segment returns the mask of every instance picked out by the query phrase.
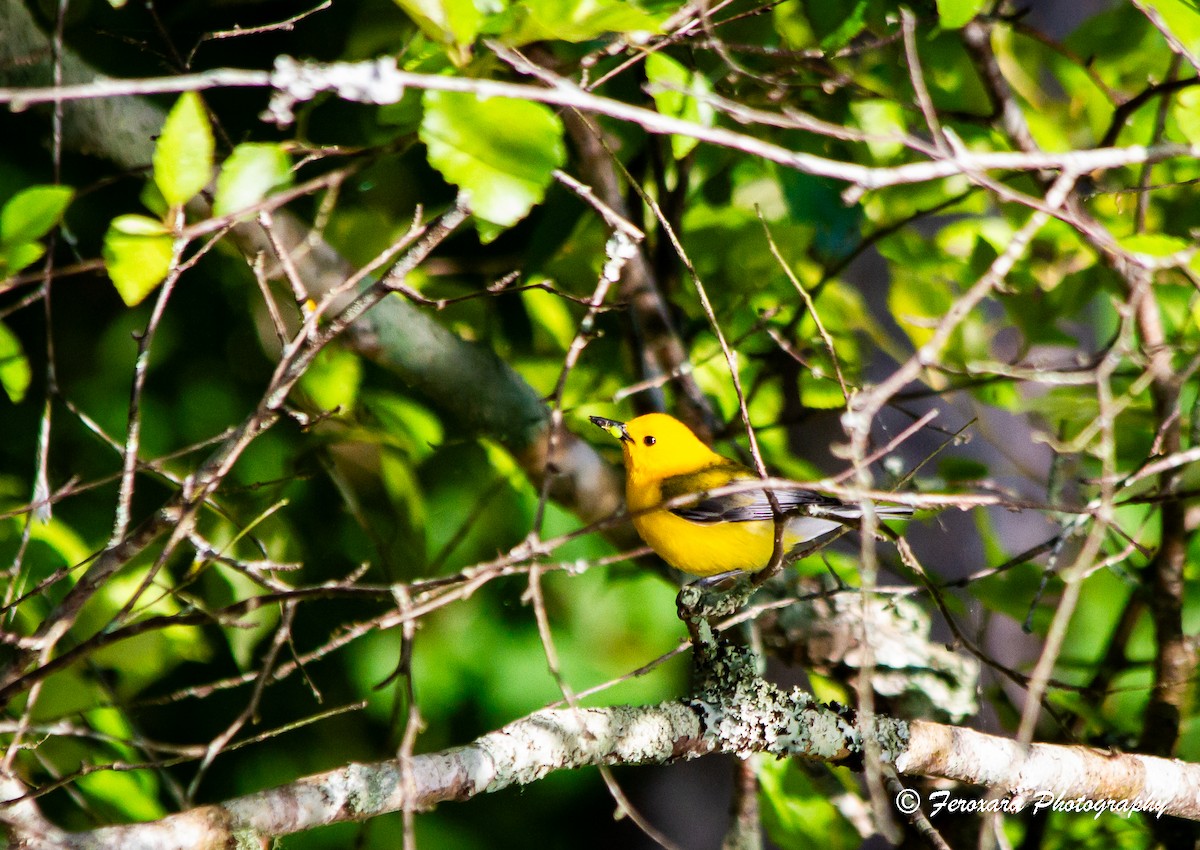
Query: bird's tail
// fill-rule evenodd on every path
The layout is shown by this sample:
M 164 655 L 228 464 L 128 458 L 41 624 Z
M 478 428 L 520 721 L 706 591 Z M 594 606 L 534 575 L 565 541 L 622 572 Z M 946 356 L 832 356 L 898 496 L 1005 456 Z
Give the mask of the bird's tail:
M 908 519 L 912 517 L 914 511 L 911 507 L 900 505 L 877 505 L 873 506 L 875 514 L 879 519 Z M 827 514 L 837 517 L 847 519 L 859 519 L 862 515 L 861 505 L 856 504 L 848 504 L 826 509 Z

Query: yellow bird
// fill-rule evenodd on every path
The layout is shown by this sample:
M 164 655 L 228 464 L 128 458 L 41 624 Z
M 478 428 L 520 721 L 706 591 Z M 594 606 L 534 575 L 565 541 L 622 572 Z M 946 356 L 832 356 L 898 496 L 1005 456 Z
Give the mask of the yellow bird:
M 757 571 L 769 565 L 774 549 L 775 513 L 764 489 L 710 496 L 709 492 L 738 482 L 761 480 L 753 470 L 713 452 L 685 425 L 667 414 L 651 413 L 625 423 L 591 415 L 591 421 L 621 442 L 626 472 L 626 501 L 633 523 L 643 540 L 665 561 L 683 572 L 705 577 L 731 571 Z M 854 521 L 862 517 L 861 507 L 813 491 L 794 481 L 794 487 L 771 489 L 783 513 L 785 525 L 783 540 L 785 552 L 845 526 L 838 519 Z M 905 518 L 912 514 L 911 508 L 900 506 L 877 506 L 874 513 L 881 518 Z M 660 505 L 693 494 L 697 499 L 668 509 Z M 806 515 L 812 508 L 834 518 Z

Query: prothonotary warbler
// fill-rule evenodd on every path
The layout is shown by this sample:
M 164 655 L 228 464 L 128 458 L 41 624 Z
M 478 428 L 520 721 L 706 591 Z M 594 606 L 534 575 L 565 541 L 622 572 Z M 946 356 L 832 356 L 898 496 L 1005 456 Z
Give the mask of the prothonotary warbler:
M 626 475 L 626 500 L 633 524 L 645 542 L 668 563 L 686 573 L 704 577 L 732 571 L 757 571 L 769 565 L 774 551 L 775 512 L 764 489 L 709 496 L 710 492 L 739 482 L 761 480 L 754 471 L 709 449 L 685 424 L 666 414 L 650 413 L 625 423 L 594 416 L 590 420 L 622 443 Z M 854 520 L 861 518 L 861 507 L 821 494 L 795 481 L 793 487 L 771 487 L 784 519 L 784 553 L 845 525 L 835 520 L 805 514 L 813 509 L 835 518 Z M 903 518 L 911 515 L 911 508 L 901 506 L 875 506 L 879 518 Z M 660 507 L 665 503 L 683 500 L 677 507 Z M 695 493 L 695 502 L 682 498 Z

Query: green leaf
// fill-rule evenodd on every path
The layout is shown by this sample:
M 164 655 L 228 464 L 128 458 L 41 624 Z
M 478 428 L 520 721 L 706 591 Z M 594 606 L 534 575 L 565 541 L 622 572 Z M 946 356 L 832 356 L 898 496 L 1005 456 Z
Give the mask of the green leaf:
M 31 379 L 31 371 L 29 363 L 17 338 L 4 324 L 0 323 L 0 387 L 14 404 L 19 403 L 23 400 Z
M 111 671 L 116 692 L 127 696 L 139 692 L 182 663 L 205 660 L 212 653 L 203 627 L 192 625 L 175 625 L 170 627 L 134 635 L 124 641 L 99 648 L 89 659 L 100 668 Z M 78 624 L 81 634 L 90 629 L 93 633 L 111 623 L 117 612 L 137 597 L 139 613 L 145 616 L 173 617 L 182 611 L 170 576 L 161 573 L 155 576 L 156 583 L 164 592 L 154 596 L 142 595 L 140 589 L 151 567 L 140 566 L 127 573 L 111 577 L 87 607 L 81 612 Z
M 1145 0 L 1145 5 L 1157 11 L 1168 28 L 1193 56 L 1200 50 L 1200 14 L 1197 10 L 1196 3 L 1189 0 Z
M 126 772 L 116 771 L 99 771 L 81 778 L 88 781 L 79 783 L 92 801 L 100 803 L 124 819 L 138 821 L 161 818 L 167 812 L 158 800 L 161 788 L 159 775 L 149 771 Z M 126 760 L 137 759 L 138 753 L 133 747 L 124 743 L 134 738 L 136 734 L 127 717 L 120 709 L 109 707 L 97 707 L 85 712 L 87 724 L 106 739 L 116 758 Z
M 790 221 L 809 224 L 814 229 L 812 251 L 822 260 L 839 260 L 855 250 L 861 238 L 863 211 L 861 205 L 846 206 L 841 199 L 840 192 L 844 187 L 827 178 L 807 174 L 790 168 L 775 167 L 773 173 L 780 186 Z
M 911 275 L 903 281 L 895 282 L 889 289 L 888 303 L 895 320 L 911 339 L 915 347 L 920 347 L 931 339 L 939 321 L 951 308 L 955 295 L 947 282 L 928 278 L 918 275 Z
M 498 224 L 476 217 L 475 219 L 476 229 L 481 242 L 484 244 L 490 243 L 499 237 L 507 228 Z
M 223 216 L 255 205 L 274 189 L 291 182 L 290 158 L 280 145 L 269 143 L 244 143 L 236 147 L 224 163 L 217 179 L 214 212 L 215 216 Z
M 138 236 L 156 236 L 171 235 L 168 229 L 162 221 L 142 215 L 129 214 L 116 217 L 110 222 L 110 227 L 125 235 Z
M 107 270 L 119 294 L 128 307 L 136 306 L 165 278 L 170 269 L 174 251 L 173 239 L 166 231 L 161 222 L 143 216 L 123 215 L 113 220 L 105 236 L 103 248 L 103 256 Z
M 363 392 L 360 402 L 372 418 L 378 421 L 381 427 L 380 433 L 386 436 L 387 442 L 402 451 L 413 464 L 424 461 L 443 441 L 445 436 L 441 421 L 429 410 L 411 399 L 385 391 Z
M 201 98 L 195 92 L 185 92 L 180 97 L 168 115 L 156 145 L 153 160 L 154 179 L 165 200 L 173 207 L 182 206 L 206 186 L 212 177 L 214 142 L 211 127 Z
M 812 409 L 840 409 L 846 406 L 846 399 L 840 385 L 835 379 L 805 375 L 800 385 L 800 398 L 804 407 Z
M 829 800 L 833 796 L 848 792 L 841 771 L 818 767 L 813 770 L 822 774 L 819 778 L 809 776 L 806 765 L 798 760 L 760 756 L 755 760 L 760 783 L 763 823 L 771 840 L 783 847 L 803 847 L 818 846 L 826 850 L 857 847 L 862 842 L 856 831 Z
M 1180 130 L 1188 142 L 1192 144 L 1200 144 L 1200 90 L 1192 87 L 1179 92 L 1175 96 L 1177 107 L 1174 114 Z
M 575 42 L 589 41 L 607 33 L 658 33 L 666 14 L 653 14 L 626 0 L 527 0 L 512 4 L 498 19 L 502 27 L 497 33 L 506 44 L 517 46 L 535 41 L 552 40 Z
M 7 244 L 31 242 L 42 237 L 60 221 L 75 192 L 68 186 L 31 186 L 15 195 L 0 209 L 0 242 Z
M 133 773 L 104 770 L 78 777 L 78 786 L 88 797 L 100 802 L 120 814 L 123 819 L 135 822 L 158 819 L 167 813 L 156 798 L 155 789 L 158 779 L 148 771 Z
M 58 566 L 71 566 L 82 562 L 92 551 L 90 544 L 70 525 L 56 516 L 46 522 L 34 524 L 31 533 L 33 539 L 43 544 L 57 555 L 60 560 Z
M 986 4 L 987 0 L 937 0 L 937 10 L 941 26 L 946 29 L 958 29 L 964 26 L 980 13 Z
M 833 52 L 845 46 L 859 34 L 866 26 L 866 17 L 869 7 L 869 0 L 858 0 L 847 10 L 849 4 L 820 2 L 822 0 L 806 0 L 805 9 L 813 28 L 820 36 L 820 46 L 824 51 Z
M 1157 233 L 1142 233 L 1124 237 L 1118 240 L 1121 248 L 1132 253 L 1157 258 L 1166 257 L 1190 248 L 1192 244 L 1178 237 Z
M 865 141 L 873 157 L 882 162 L 890 161 L 904 151 L 904 144 L 899 138 L 906 130 L 904 109 L 897 101 L 881 99 L 864 99 L 852 103 L 850 109 L 860 128 L 873 137 Z
M 576 324 L 563 298 L 543 290 L 530 289 L 521 292 L 522 301 L 537 329 L 541 330 L 552 340 L 555 350 L 567 351 L 576 334 Z
M 8 244 L 0 243 L 0 276 L 14 274 L 34 263 L 45 254 L 45 246 L 38 242 L 23 242 L 15 244 Z
M 232 655 L 239 669 L 244 671 L 252 669 L 255 659 L 255 651 L 264 639 L 272 634 L 280 616 L 279 606 L 264 605 L 244 616 L 234 625 L 222 629 Z M 221 564 L 217 564 L 208 570 L 208 583 L 214 604 L 228 605 L 251 598 L 262 593 L 262 588 L 248 575 Z
M 789 3 L 775 4 L 771 9 L 771 15 L 775 29 L 781 40 L 781 46 L 788 49 L 799 50 L 816 47 L 818 39 L 806 10 L 802 3 Z
M 144 181 L 138 199 L 153 215 L 165 221 L 170 210 L 167 203 L 152 177 Z
M 311 398 L 315 405 L 324 410 L 339 409 L 349 411 L 354 409 L 362 379 L 362 361 L 357 355 L 343 348 L 327 347 L 320 352 L 300 380 L 300 386 Z
M 554 170 L 563 164 L 566 156 L 561 120 L 548 108 L 540 104 L 504 98 L 480 99 L 471 94 L 427 91 L 424 96 L 425 112 L 418 135 L 427 147 L 429 162 L 444 178 L 469 194 L 471 208 L 476 217 L 499 227 L 509 227 L 524 218 L 533 206 L 542 200 Z
M 680 63 L 660 51 L 650 54 L 646 59 L 645 65 L 647 77 L 652 86 L 651 90 L 657 109 L 661 114 L 686 120 L 706 126 L 711 126 L 715 118 L 715 110 L 701 98 L 711 92 L 708 82 L 702 75 L 690 71 Z M 696 147 L 698 140 L 691 136 L 671 135 L 672 153 L 676 159 L 682 159 Z
M 396 4 L 408 15 L 429 38 L 442 44 L 453 45 L 459 48 L 456 56 L 452 57 L 457 64 L 462 65 L 469 57 L 468 47 L 474 42 L 483 21 L 483 16 L 472 0 L 395 0 Z

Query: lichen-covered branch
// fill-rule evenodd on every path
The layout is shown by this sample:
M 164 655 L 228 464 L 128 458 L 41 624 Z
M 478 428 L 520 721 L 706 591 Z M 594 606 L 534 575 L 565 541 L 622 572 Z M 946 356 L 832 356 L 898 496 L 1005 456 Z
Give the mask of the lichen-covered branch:
M 399 102 L 408 88 L 469 93 L 482 97 L 507 97 L 584 110 L 635 124 L 652 133 L 683 135 L 780 164 L 785 167 L 851 184 L 848 200 L 857 200 L 864 191 L 906 184 L 927 182 L 965 173 L 990 170 L 1038 171 L 1048 169 L 1084 173 L 1200 155 L 1200 147 L 1178 144 L 1048 152 L 974 152 L 964 148 L 949 157 L 880 168 L 836 160 L 794 150 L 721 127 L 710 127 L 569 87 L 547 88 L 495 80 L 425 74 L 400 70 L 393 56 L 366 62 L 307 63 L 280 56 L 273 72 L 220 69 L 193 74 L 135 80 L 103 80 L 55 89 L 0 88 L 0 101 L 22 108 L 35 103 L 205 90 L 228 87 L 274 88 L 271 117 L 280 123 L 291 123 L 295 106 L 327 90 L 344 99 L 366 103 L 387 104 Z
M 537 781 L 552 772 L 599 765 L 661 764 L 723 751 L 743 757 L 758 752 L 858 765 L 863 747 L 850 710 L 821 704 L 799 689 L 785 693 L 759 677 L 744 675 L 747 658 L 734 649 L 710 669 L 708 685 L 696 699 L 650 706 L 544 710 L 534 713 L 462 747 L 412 757 L 407 787 L 400 761 L 350 765 L 221 803 L 195 808 L 153 822 L 102 828 L 82 833 L 66 834 L 31 815 L 30 801 L 21 799 L 0 815 L 10 832 L 10 846 L 63 850 L 199 850 L 243 846 L 332 823 L 362 820 L 406 808 L 422 808 Z M 1084 747 L 1035 744 L 1026 751 L 1012 740 L 936 723 L 878 716 L 874 726 L 884 759 L 909 776 L 940 776 L 1009 793 L 1042 794 L 1095 801 L 1137 801 L 1142 808 L 1200 821 L 1200 766 L 1155 757 L 1110 752 Z
M 1136 803 L 1141 810 L 1200 821 L 1200 766 L 1175 760 L 1082 746 L 1066 746 L 1035 743 L 1026 748 L 1011 740 L 962 728 L 915 720 L 908 724 L 908 747 L 894 762 L 902 774 L 937 776 L 989 787 L 994 790 L 1023 795 L 1050 795 L 1055 798 Z

